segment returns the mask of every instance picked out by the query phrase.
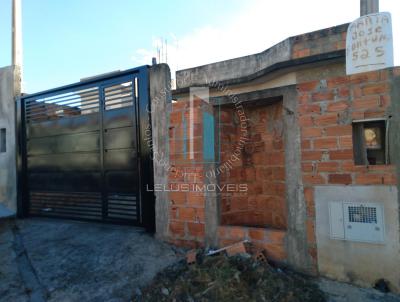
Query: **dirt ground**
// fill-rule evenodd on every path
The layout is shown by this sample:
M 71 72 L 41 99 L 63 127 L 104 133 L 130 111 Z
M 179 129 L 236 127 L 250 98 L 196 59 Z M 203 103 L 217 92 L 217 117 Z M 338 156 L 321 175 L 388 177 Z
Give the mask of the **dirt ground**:
M 303 276 L 287 271 L 276 269 L 265 263 L 254 261 L 251 257 L 239 256 L 228 257 L 224 255 L 208 256 L 200 263 L 188 266 L 182 263 L 166 270 L 157 276 L 153 283 L 143 290 L 143 295 L 135 297 L 137 301 L 149 302 L 170 301 L 196 301 L 209 302 L 216 301 L 220 302 L 241 301 L 248 302 L 252 301 L 287 302 L 322 302 L 326 301 L 325 294 L 313 283 Z
M 400 302 L 399 296 L 387 293 L 383 293 L 373 289 L 366 289 L 339 282 L 321 278 L 313 278 L 298 274 L 289 270 L 258 262 L 248 257 L 227 257 L 223 255 L 206 257 L 194 264 L 189 266 L 183 261 L 172 266 L 159 273 L 151 284 L 142 289 L 138 295 L 134 296 L 134 301 L 142 302 L 177 301 L 191 301 L 212 302 L 237 301 L 256 302 L 260 301 L 277 302 L 320 302 L 324 301 L 333 302 Z
M 280 293 L 282 298 L 298 296 L 306 297 L 305 301 L 321 301 L 321 289 L 328 302 L 400 302 L 400 298 L 394 295 L 381 293 L 372 289 L 364 289 L 349 285 L 324 279 L 304 280 L 292 275 L 283 275 L 278 271 L 251 269 L 255 271 L 249 275 L 240 271 L 245 266 L 240 261 L 227 266 L 225 262 L 209 263 L 212 273 L 207 275 L 201 270 L 189 269 L 182 260 L 184 256 L 182 251 L 159 241 L 138 228 L 101 224 L 45 219 L 26 219 L 7 223 L 0 221 L 0 302 L 59 302 L 130 301 L 134 299 L 140 301 L 174 301 L 172 297 L 174 278 L 183 282 L 196 279 L 203 281 L 206 286 L 202 291 L 208 290 L 210 295 L 214 287 L 209 288 L 215 280 L 224 280 L 228 283 L 218 284 L 223 289 L 236 284 L 237 280 L 245 280 L 254 290 L 248 291 L 245 286 L 233 286 L 234 291 L 229 293 L 232 301 L 241 301 L 242 294 L 261 294 L 260 289 L 269 290 L 271 295 L 279 297 L 276 293 L 280 288 L 289 289 Z M 175 301 L 203 301 L 193 294 L 192 298 Z M 162 276 L 169 276 L 166 282 Z M 279 301 L 297 301 L 288 299 Z M 193 285 L 202 288 L 198 283 Z
M 178 250 L 166 244 L 156 240 L 141 229 L 127 226 L 119 226 L 102 224 L 40 219 L 17 220 L 16 229 L 3 226 L 0 232 L 0 301 L 14 302 L 25 301 L 55 301 L 59 302 L 88 301 L 129 301 L 136 289 L 148 283 L 159 271 L 175 262 L 182 257 Z

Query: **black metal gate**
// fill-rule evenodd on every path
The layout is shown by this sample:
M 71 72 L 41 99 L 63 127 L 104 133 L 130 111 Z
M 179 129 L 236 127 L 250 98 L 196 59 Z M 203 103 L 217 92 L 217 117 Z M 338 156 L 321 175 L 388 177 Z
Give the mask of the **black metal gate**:
M 23 215 L 53 217 L 135 224 L 152 228 L 154 221 L 154 198 L 145 188 L 152 183 L 152 164 L 149 144 L 150 114 L 147 109 L 149 104 L 148 80 L 148 68 L 145 66 L 31 95 L 23 96 L 18 104 L 20 141 L 19 164 L 19 199 Z

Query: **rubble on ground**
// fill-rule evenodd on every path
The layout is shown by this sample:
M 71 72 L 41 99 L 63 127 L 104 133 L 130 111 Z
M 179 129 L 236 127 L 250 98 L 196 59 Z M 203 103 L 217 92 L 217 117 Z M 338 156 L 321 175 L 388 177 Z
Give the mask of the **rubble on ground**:
M 196 261 L 193 261 L 193 251 L 188 253 L 187 261 L 182 261 L 160 272 L 149 286 L 141 290 L 136 291 L 134 301 L 149 302 L 154 301 L 203 301 L 242 301 L 301 302 L 325 301 L 325 296 L 313 282 L 306 277 L 287 270 L 277 268 L 270 265 L 265 261 L 257 261 L 260 257 L 258 250 L 255 258 L 247 253 L 236 254 L 230 257 L 225 253 L 218 253 L 208 256 L 204 253 L 197 253 Z

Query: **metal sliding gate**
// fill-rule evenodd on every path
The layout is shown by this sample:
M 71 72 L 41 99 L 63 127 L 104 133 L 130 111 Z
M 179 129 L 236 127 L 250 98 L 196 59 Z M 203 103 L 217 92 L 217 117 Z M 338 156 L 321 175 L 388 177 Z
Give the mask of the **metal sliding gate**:
M 151 122 L 149 110 L 148 71 L 147 66 L 128 70 L 31 95 L 23 96 L 18 104 L 20 141 L 19 171 L 20 201 L 24 215 L 53 217 L 135 224 L 151 228 L 154 220 L 154 201 L 152 194 L 148 194 L 146 188 L 152 181 L 152 164 L 148 142 L 151 137 Z

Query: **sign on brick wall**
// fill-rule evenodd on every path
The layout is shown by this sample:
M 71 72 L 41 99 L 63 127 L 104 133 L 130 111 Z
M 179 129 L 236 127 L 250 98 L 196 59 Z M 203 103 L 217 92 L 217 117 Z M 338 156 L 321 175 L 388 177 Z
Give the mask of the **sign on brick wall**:
M 387 12 L 371 14 L 359 18 L 350 24 L 347 32 L 346 47 L 346 73 L 349 75 L 363 72 L 367 72 L 386 68 L 393 67 L 394 63 L 393 56 L 393 41 L 391 15 Z

